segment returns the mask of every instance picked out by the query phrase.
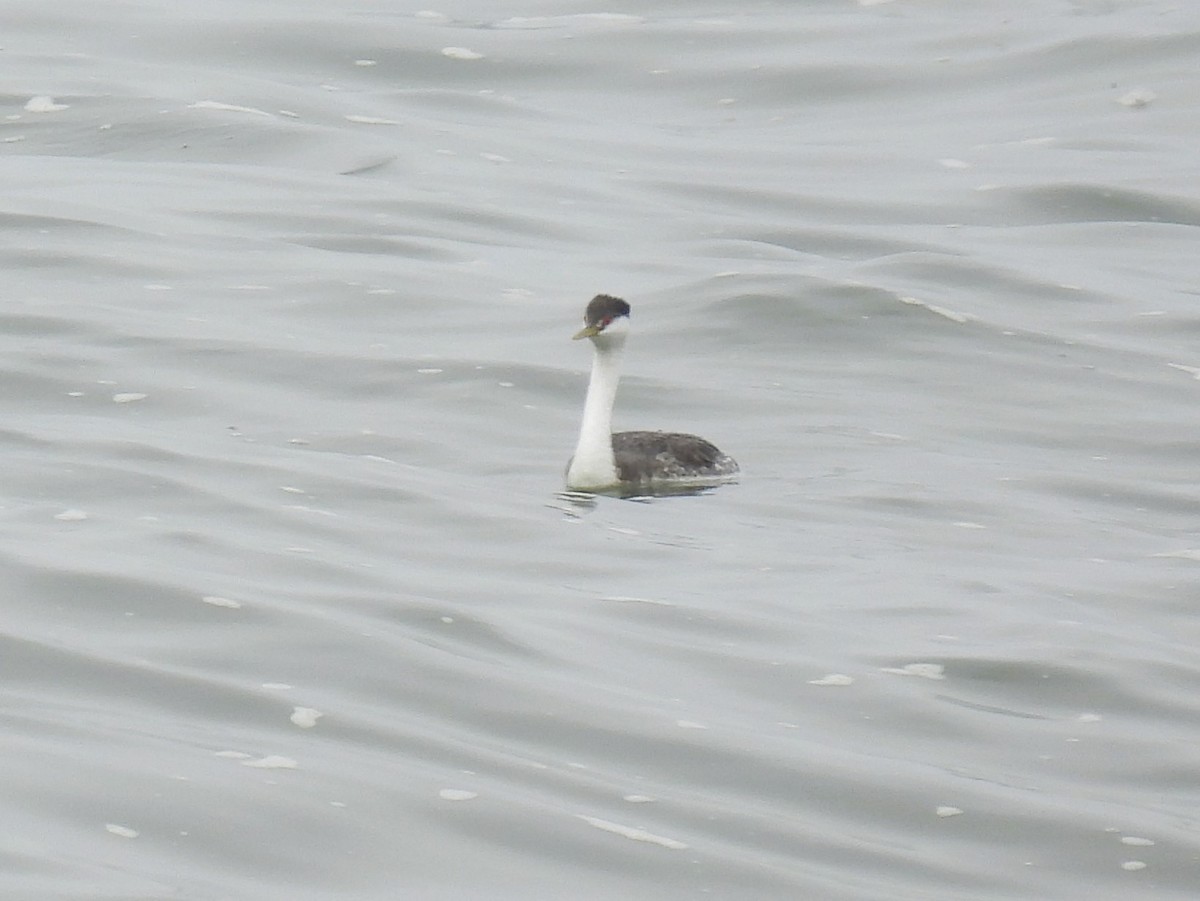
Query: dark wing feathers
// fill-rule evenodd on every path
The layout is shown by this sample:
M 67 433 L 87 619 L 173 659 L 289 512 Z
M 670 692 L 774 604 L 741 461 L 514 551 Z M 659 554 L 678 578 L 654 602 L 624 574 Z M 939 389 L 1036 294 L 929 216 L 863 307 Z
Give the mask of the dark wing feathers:
M 722 476 L 738 472 L 737 464 L 710 442 L 692 434 L 655 431 L 627 431 L 613 434 L 612 441 L 619 479 L 629 482 L 642 482 L 661 477 L 683 479 L 691 477 Z

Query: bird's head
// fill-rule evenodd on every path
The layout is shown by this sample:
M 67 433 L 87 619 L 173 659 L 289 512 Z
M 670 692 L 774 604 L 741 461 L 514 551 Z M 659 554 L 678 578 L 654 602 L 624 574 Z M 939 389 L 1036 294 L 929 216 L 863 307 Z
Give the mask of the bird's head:
M 608 295 L 600 294 L 593 298 L 586 308 L 583 328 L 573 336 L 573 340 L 588 338 L 597 343 L 607 338 L 624 338 L 628 330 L 630 310 L 630 305 L 622 299 Z

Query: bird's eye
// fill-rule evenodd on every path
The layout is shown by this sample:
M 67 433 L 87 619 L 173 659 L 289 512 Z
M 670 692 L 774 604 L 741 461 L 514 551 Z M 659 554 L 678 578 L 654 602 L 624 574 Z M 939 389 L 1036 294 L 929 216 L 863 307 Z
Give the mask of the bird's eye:
M 600 329 L 602 330 L 606 328 L 610 325 L 614 318 L 610 316 L 603 319 L 600 323 Z

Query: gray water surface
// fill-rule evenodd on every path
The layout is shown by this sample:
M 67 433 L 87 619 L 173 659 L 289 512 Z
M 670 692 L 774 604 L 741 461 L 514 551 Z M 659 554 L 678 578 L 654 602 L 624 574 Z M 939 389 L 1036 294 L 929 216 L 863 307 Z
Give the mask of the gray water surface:
M 0 634 L 0 894 L 16 899 L 255 899 L 804 898 L 825 901 L 1194 900 L 1200 880 L 1200 624 L 1198 177 L 1200 11 L 1165 2 L 639 4 L 637 8 L 463 3 L 434 11 L 337 2 L 225 3 L 5 4 L 0 395 L 0 571 L 5 615 Z M 623 295 L 634 307 L 617 427 L 696 431 L 740 460 L 742 481 L 699 496 L 628 500 L 564 496 L 561 471 L 575 441 L 590 355 L 571 335 L 596 292 Z

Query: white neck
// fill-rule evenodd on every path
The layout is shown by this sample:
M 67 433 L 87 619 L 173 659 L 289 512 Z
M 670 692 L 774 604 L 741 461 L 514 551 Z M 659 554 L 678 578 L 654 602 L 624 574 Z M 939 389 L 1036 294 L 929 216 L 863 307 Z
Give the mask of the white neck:
M 594 349 L 593 366 L 589 383 L 581 428 L 574 455 L 569 466 L 566 479 L 568 487 L 581 489 L 611 487 L 619 482 L 612 445 L 612 415 L 619 379 L 620 359 L 624 344 L 624 334 L 605 334 L 593 339 Z

